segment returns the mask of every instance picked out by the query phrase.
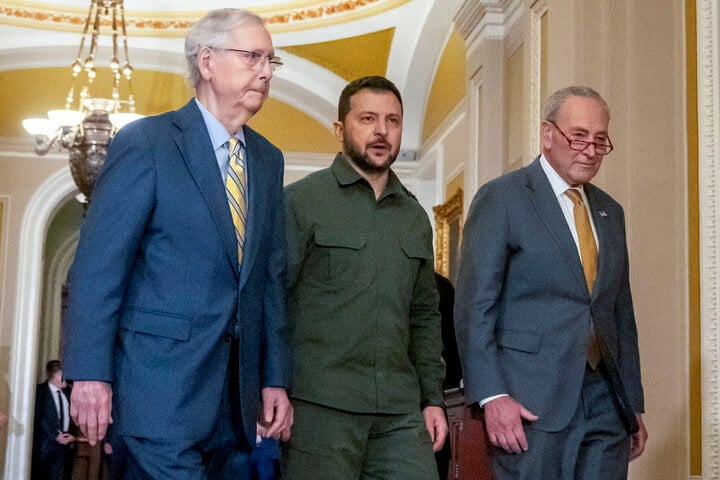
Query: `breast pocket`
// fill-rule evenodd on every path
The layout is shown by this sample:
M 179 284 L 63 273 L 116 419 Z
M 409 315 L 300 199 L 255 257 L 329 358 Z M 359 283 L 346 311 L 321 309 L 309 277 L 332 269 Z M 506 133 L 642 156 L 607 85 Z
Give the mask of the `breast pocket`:
M 404 238 L 400 240 L 401 248 L 404 254 L 400 257 L 405 268 L 408 269 L 406 273 L 411 273 L 417 271 L 417 270 L 423 262 L 430 261 L 432 260 L 433 256 L 432 252 L 424 242 L 414 238 Z
M 360 284 L 365 283 L 369 280 L 368 275 L 370 270 L 367 257 L 367 240 L 364 234 L 342 232 L 324 229 L 316 231 L 315 240 L 317 251 L 326 274 L 325 280 L 334 284 Z
M 400 254 L 395 256 L 397 263 L 397 267 L 393 273 L 397 275 L 397 279 L 396 283 L 405 295 L 411 296 L 420 267 L 427 262 L 431 262 L 433 257 L 433 253 L 421 239 L 408 237 L 400 239 Z

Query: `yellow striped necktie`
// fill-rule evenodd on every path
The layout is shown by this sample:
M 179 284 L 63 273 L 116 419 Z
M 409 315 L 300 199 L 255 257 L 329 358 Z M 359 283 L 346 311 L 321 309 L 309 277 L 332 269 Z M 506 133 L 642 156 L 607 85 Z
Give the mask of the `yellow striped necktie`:
M 584 203 L 580 192 L 575 189 L 568 189 L 565 193 L 573 202 L 573 212 L 580 249 L 581 260 L 588 290 L 592 295 L 593 288 L 597 275 L 597 259 L 598 251 L 588 213 Z M 599 345 L 592 320 L 591 321 L 587 360 L 590 367 L 595 369 L 600 362 L 601 356 Z
M 247 211 L 246 206 L 246 184 L 245 161 L 242 152 L 241 145 L 238 139 L 234 137 L 230 137 L 228 141 L 228 145 L 230 153 L 230 157 L 226 181 L 226 191 L 238 244 L 238 266 L 242 262 L 245 233 L 246 215 Z

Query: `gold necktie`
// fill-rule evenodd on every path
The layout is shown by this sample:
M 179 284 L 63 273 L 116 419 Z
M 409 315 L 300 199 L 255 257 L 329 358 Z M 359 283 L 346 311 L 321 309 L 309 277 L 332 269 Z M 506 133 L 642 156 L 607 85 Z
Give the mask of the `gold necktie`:
M 242 262 L 246 217 L 246 183 L 245 164 L 239 140 L 232 136 L 228 141 L 229 151 L 231 152 L 226 181 L 226 191 L 236 235 L 238 244 L 238 266 Z
M 587 285 L 588 291 L 592 294 L 593 287 L 597 276 L 597 247 L 593 233 L 588 213 L 579 191 L 575 189 L 569 189 L 564 193 L 574 202 L 573 213 L 580 249 L 581 261 Z M 594 326 L 591 319 L 587 361 L 591 368 L 595 369 L 600 361 L 601 356 L 597 337 L 594 330 Z

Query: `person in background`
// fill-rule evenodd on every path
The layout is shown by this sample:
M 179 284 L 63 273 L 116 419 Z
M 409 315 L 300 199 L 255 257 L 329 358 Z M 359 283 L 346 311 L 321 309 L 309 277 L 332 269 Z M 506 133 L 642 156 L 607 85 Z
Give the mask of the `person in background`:
M 74 434 L 74 426 L 70 417 L 68 385 L 63 377 L 62 366 L 60 360 L 50 360 L 46 366 L 46 381 L 38 385 L 36 391 L 33 436 L 32 471 L 31 476 L 33 480 L 69 480 L 72 476 L 72 470 L 76 438 Z
M 289 385 L 289 364 L 283 282 L 284 274 L 283 157 L 280 151 L 246 124 L 263 106 L 275 71 L 282 65 L 262 18 L 245 10 L 227 8 L 210 11 L 191 28 L 185 40 L 185 51 L 195 95 L 182 109 L 132 122 L 117 133 L 109 147 L 106 162 L 96 184 L 81 232 L 77 253 L 69 275 L 69 295 L 64 353 L 66 376 L 74 381 L 71 412 L 92 445 L 101 440 L 113 422 L 113 456 L 123 453 L 128 477 L 186 479 L 249 478 L 251 446 L 256 437 L 256 421 L 266 436 L 288 439 L 293 416 L 286 389 Z
M 443 390 L 460 388 L 462 378 L 462 372 L 455 334 L 453 311 L 455 290 L 450 280 L 435 271 L 435 281 L 439 295 L 439 309 L 441 316 L 441 334 L 443 347 L 442 356 L 445 366 L 445 376 L 443 382 Z M 446 480 L 452 455 L 450 440 L 446 440 L 441 450 L 437 451 L 435 455 L 438 470 L 439 480 Z
M 454 320 L 455 290 L 450 280 L 437 272 L 435 274 L 435 280 L 439 294 L 439 309 L 441 316 L 441 332 L 443 349 L 442 352 L 442 357 L 445 364 L 445 376 L 443 382 L 443 389 L 445 390 L 460 387 L 463 376 L 455 332 Z
M 637 333 L 630 288 L 623 207 L 591 182 L 613 147 L 608 131 L 610 115 L 607 103 L 590 87 L 574 86 L 558 90 L 548 100 L 542 124 L 542 155 L 529 165 L 486 184 L 475 195 L 464 227 L 456 291 L 455 323 L 467 401 L 483 408 L 488 438 L 493 447 L 491 457 L 495 479 L 569 480 L 625 480 L 629 461 L 642 454 L 647 436 L 642 416 L 644 406 Z
M 293 436 L 285 449 L 285 476 L 291 480 L 354 479 L 421 480 L 438 478 L 432 450 L 441 449 L 447 433 L 441 386 L 444 374 L 442 362 L 437 290 L 433 276 L 432 230 L 427 215 L 414 196 L 405 188 L 390 167 L 398 155 L 401 142 L 403 111 L 400 93 L 390 81 L 382 77 L 363 77 L 348 84 L 341 93 L 334 131 L 343 148 L 329 167 L 286 187 L 286 201 L 289 311 L 294 359 L 291 395 L 296 414 Z

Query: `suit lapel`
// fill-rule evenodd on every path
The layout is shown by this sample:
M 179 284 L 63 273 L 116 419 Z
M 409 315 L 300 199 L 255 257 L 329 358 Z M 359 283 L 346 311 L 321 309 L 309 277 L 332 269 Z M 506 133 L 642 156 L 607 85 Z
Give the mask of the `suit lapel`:
M 609 233 L 608 229 L 610 226 L 605 206 L 600 195 L 597 195 L 596 187 L 589 184 L 584 188 L 588 199 L 589 207 L 591 213 L 597 236 L 598 246 L 597 274 L 593 296 L 599 291 L 606 273 L 610 267 L 609 263 L 614 256 L 609 253 L 614 249 L 609 244 Z
M 527 186 L 530 192 L 529 198 L 535 209 L 538 216 L 545 225 L 550 235 L 558 247 L 560 254 L 565 260 L 575 279 L 582 288 L 587 292 L 587 285 L 577 248 L 564 215 L 553 190 L 537 158 L 532 164 L 527 167 Z
M 176 112 L 175 124 L 180 128 L 180 132 L 175 139 L 184 161 L 199 190 L 203 197 L 216 226 L 226 251 L 228 258 L 234 266 L 234 271 L 238 274 L 237 259 L 237 244 L 224 186 L 217 164 L 215 154 L 211 146 L 210 139 L 201 114 L 193 99 L 181 109 Z
M 265 215 L 263 210 L 268 207 L 267 192 L 268 174 L 267 162 L 263 161 L 264 151 L 259 147 L 260 143 L 255 140 L 256 133 L 245 125 L 244 130 L 246 142 L 246 151 L 247 203 L 246 234 L 243 257 L 240 274 L 240 290 L 246 282 L 258 252 Z

